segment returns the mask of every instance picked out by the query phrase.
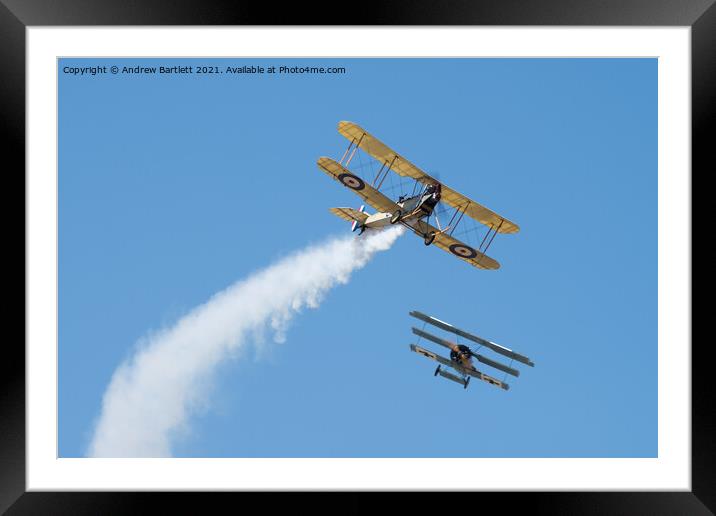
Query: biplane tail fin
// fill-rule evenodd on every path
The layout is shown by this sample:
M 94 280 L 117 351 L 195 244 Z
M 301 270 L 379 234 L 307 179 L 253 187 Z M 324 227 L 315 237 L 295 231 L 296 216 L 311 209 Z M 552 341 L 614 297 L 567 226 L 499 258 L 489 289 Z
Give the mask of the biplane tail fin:
M 359 222 L 358 220 L 354 220 L 352 224 L 351 229 L 352 233 L 356 229 L 357 225 Z M 364 213 L 365 207 L 365 205 L 361 205 L 359 209 L 358 208 L 358 212 L 363 213 Z
M 368 216 L 363 210 L 364 206 L 361 206 L 361 210 L 356 210 L 352 208 L 342 207 L 330 208 L 330 211 L 335 215 L 345 220 L 353 223 L 352 230 L 355 230 L 357 224 L 363 224 L 368 217 Z

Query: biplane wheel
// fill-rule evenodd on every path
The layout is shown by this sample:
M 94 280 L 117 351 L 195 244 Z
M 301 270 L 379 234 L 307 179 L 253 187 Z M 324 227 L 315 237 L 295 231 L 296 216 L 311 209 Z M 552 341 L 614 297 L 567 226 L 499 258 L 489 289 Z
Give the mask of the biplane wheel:
M 364 225 L 361 225 L 359 231 L 358 235 L 362 235 L 364 232 L 366 228 Z
M 436 236 L 435 232 L 432 232 L 430 233 L 424 237 L 424 244 L 427 246 L 431 245 L 434 240 Z
M 441 365 L 438 365 L 438 366 L 434 373 L 434 376 L 437 376 L 439 373 L 441 369 Z
M 401 210 L 396 210 L 392 215 L 390 221 L 391 224 L 395 224 L 399 222 L 402 218 L 402 214 Z

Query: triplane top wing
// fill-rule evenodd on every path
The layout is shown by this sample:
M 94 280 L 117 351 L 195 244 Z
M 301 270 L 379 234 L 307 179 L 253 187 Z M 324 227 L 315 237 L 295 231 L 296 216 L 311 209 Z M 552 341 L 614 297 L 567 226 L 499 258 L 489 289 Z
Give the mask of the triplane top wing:
M 487 340 L 457 328 L 443 321 L 417 311 L 411 311 L 409 314 L 414 317 L 439 328 L 470 340 L 490 349 L 497 353 L 527 365 L 534 368 L 534 363 L 527 357 L 500 345 Z
M 338 126 L 339 133 L 377 160 L 400 175 L 410 177 L 424 184 L 436 183 L 436 180 L 359 126 L 351 122 L 341 121 Z M 452 189 L 442 183 L 442 201 L 471 218 L 489 227 L 498 233 L 516 233 L 520 230 L 518 225 Z

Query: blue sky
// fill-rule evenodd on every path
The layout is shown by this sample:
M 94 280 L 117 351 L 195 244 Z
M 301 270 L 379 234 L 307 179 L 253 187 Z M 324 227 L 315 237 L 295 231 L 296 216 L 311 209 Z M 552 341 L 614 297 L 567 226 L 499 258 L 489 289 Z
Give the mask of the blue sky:
M 503 265 L 499 271 L 481 271 L 407 234 L 388 251 L 379 254 L 347 284 L 331 290 L 318 310 L 306 310 L 291 323 L 286 342 L 221 365 L 208 407 L 191 420 L 189 429 L 175 444 L 174 455 L 192 457 L 655 457 L 657 453 L 657 60 L 653 59 L 498 59 L 212 60 L 64 59 L 59 64 L 59 452 L 62 457 L 84 456 L 112 373 L 146 334 L 169 325 L 218 291 L 293 252 L 349 231 L 349 224 L 329 214 L 329 206 L 359 206 L 359 198 L 317 170 L 315 162 L 322 154 L 339 159 L 348 143 L 335 131 L 339 120 L 355 121 L 427 172 L 520 225 L 521 233 L 497 237 L 488 253 Z M 411 325 L 423 326 L 407 314 L 411 309 L 425 312 L 530 356 L 536 368 L 521 367 L 508 392 L 474 381 L 468 390 L 432 375 L 436 365 L 409 351 Z M 253 63 L 345 66 L 343 75 L 117 75 L 75 76 L 62 73 L 64 66 L 119 65 L 240 65 Z M 355 171 L 374 172 L 371 164 L 354 158 Z

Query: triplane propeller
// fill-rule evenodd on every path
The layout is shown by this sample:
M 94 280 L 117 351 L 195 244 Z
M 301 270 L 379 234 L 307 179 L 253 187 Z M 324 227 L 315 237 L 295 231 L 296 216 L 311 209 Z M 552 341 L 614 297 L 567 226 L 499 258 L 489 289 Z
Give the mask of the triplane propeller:
M 439 363 L 434 375 L 443 377 L 460 384 L 467 388 L 471 377 L 474 377 L 508 391 L 509 385 L 476 369 L 472 362 L 473 359 L 512 376 L 519 377 L 520 371 L 511 367 L 514 360 L 534 368 L 534 363 L 528 358 L 500 345 L 469 333 L 440 320 L 417 311 L 410 311 L 410 315 L 427 323 L 481 345 L 477 349 L 471 349 L 465 345 L 456 343 L 446 340 L 414 327 L 412 329 L 413 333 L 420 337 L 450 349 L 450 359 L 446 358 L 415 344 L 410 344 L 410 349 L 415 352 Z M 511 359 L 510 365 L 503 364 L 477 353 L 480 347 L 484 347 Z M 443 365 L 457 371 L 458 375 L 443 369 Z
M 440 248 L 481 269 L 498 269 L 500 264 L 485 254 L 497 233 L 517 233 L 520 227 L 514 223 L 441 183 L 401 156 L 376 138 L 354 123 L 343 121 L 338 124 L 338 132 L 350 141 L 349 145 L 339 162 L 324 156 L 319 158 L 317 164 L 321 170 L 352 190 L 378 212 L 371 214 L 351 208 L 330 208 L 331 213 L 353 223 L 353 230 L 359 229 L 361 234 L 366 228 L 377 228 L 400 223 L 423 238 L 426 246 L 433 243 Z M 452 236 L 464 214 L 486 226 L 488 230 L 477 250 Z M 412 196 L 401 196 L 395 202 L 379 191 L 384 181 L 391 170 L 401 176 L 412 178 L 415 182 Z M 381 167 L 370 185 L 347 168 L 359 148 L 381 163 Z M 434 207 L 441 201 L 454 209 L 452 217 L 443 228 Z M 435 213 L 437 228 L 429 223 L 430 216 Z M 419 193 L 414 194 L 419 185 Z

